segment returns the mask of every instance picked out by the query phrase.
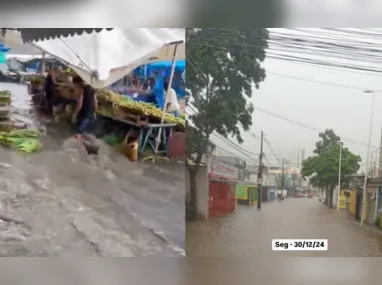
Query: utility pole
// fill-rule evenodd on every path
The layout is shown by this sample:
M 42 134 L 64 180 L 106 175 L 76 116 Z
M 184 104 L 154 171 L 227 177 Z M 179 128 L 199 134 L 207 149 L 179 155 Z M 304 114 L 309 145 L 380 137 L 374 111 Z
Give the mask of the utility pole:
M 292 193 L 293 197 L 295 192 L 296 192 L 296 188 L 299 186 L 298 179 L 298 173 L 296 173 L 296 168 L 295 166 L 294 174 L 294 178 L 293 182 L 294 184 Z M 300 163 L 299 165 L 300 159 L 300 149 L 298 146 L 297 157 L 297 172 L 299 169 Z M 294 181 L 297 180 L 297 183 Z
M 261 209 L 262 195 L 262 177 L 263 167 L 262 163 L 263 153 L 263 131 L 261 131 L 261 142 L 260 147 L 259 164 L 258 175 L 257 179 L 258 185 L 258 198 L 257 209 L 259 210 Z
M 300 154 L 300 148 L 298 148 L 297 155 L 297 168 L 299 168 L 299 164 Z
M 338 184 L 337 201 L 337 210 L 339 210 L 340 194 L 341 186 L 340 188 L 341 182 L 341 171 L 342 155 L 342 144 L 340 141 L 339 145 L 340 149 L 339 150 L 339 165 L 338 180 Z
M 281 181 L 281 190 L 285 189 L 284 188 L 284 168 L 285 160 L 283 157 L 282 164 Z
M 365 175 L 363 189 L 362 210 L 361 223 L 361 227 L 362 227 L 366 218 L 366 214 L 367 208 L 366 210 L 367 196 L 367 189 L 368 171 L 370 155 L 371 142 L 374 113 L 375 95 L 375 91 L 367 90 L 363 91 L 366 93 L 371 93 L 372 95 L 371 114 L 370 118 L 369 133 L 368 141 L 367 154 L 365 164 Z

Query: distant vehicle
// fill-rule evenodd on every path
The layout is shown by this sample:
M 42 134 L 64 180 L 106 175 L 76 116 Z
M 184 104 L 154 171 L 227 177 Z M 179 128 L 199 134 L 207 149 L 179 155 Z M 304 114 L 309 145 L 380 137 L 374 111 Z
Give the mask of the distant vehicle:
M 314 196 L 314 194 L 312 193 L 308 193 L 307 196 L 309 198 L 313 198 Z
M 287 190 L 283 189 L 285 190 L 281 190 L 281 196 L 285 198 L 286 196 L 287 198 Z
M 299 192 L 296 192 L 294 196 L 296 198 L 301 198 L 302 196 L 303 195 Z
M 6 63 L 0 63 L 0 82 L 1 82 L 20 83 L 22 80 L 22 76 L 16 71 L 10 69 Z

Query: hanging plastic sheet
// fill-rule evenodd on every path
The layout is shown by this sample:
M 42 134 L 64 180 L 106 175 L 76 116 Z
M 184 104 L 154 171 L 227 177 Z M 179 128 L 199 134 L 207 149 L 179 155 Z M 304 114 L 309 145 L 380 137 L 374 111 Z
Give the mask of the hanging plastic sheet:
M 7 53 L 10 49 L 11 48 L 1 47 L 0 48 L 0 52 L 5 53 Z
M 157 80 L 159 79 L 163 82 L 170 79 L 171 69 L 171 61 L 162 61 L 160 62 L 151 63 L 147 65 L 147 76 L 152 76 L 155 72 L 157 75 Z M 185 71 L 185 60 L 177 60 L 175 64 L 175 72 L 171 88 L 173 88 L 176 92 L 179 98 L 185 98 L 184 78 L 183 80 L 182 75 Z
M 177 59 L 185 59 L 185 29 L 159 28 L 113 28 L 111 31 L 103 30 L 98 33 L 87 34 L 85 33 L 80 36 L 72 36 L 65 38 L 60 38 L 41 41 L 31 43 L 36 47 L 57 58 L 65 64 L 69 66 L 88 83 L 96 88 L 100 88 L 108 86 L 129 74 L 137 67 L 148 63 L 172 59 L 173 50 L 176 42 L 180 46 Z
M 0 63 L 5 63 L 6 61 L 6 53 L 0 52 Z

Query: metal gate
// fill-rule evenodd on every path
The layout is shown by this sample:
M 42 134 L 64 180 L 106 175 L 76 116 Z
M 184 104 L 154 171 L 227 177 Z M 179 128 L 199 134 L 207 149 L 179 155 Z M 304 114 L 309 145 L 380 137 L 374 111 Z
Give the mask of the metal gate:
M 356 219 L 361 219 L 362 211 L 362 193 L 357 192 L 356 205 Z
M 229 213 L 234 212 L 236 207 L 236 189 L 235 184 L 229 181 L 210 180 L 209 185 L 209 212 L 208 217 L 211 218 L 223 215 Z

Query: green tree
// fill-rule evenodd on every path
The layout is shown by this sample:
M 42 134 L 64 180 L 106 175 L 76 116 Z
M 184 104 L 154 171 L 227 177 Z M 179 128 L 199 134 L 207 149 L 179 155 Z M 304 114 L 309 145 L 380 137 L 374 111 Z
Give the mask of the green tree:
M 339 137 L 333 131 L 329 129 L 319 135 L 320 140 L 316 144 L 316 148 L 313 156 L 309 157 L 302 162 L 302 168 L 301 173 L 304 179 L 309 178 L 311 184 L 316 187 L 326 190 L 326 201 L 328 206 L 332 208 L 333 194 L 333 190 L 338 184 L 339 157 L 340 153 L 340 143 L 342 147 L 341 172 L 341 187 L 348 187 L 351 180 L 350 175 L 355 174 L 360 168 L 361 157 L 350 152 L 348 148 L 344 147 Z
M 188 115 L 189 123 L 186 129 L 187 166 L 190 176 L 190 196 L 187 202 L 191 209 L 196 210 L 196 178 L 202 159 L 210 144 L 209 139 L 212 133 L 216 132 L 225 137 L 230 135 L 236 138 L 239 144 L 243 142 L 239 125 L 244 131 L 249 130 L 252 124 L 252 115 L 254 108 L 247 100 L 252 97 L 253 87 L 259 88 L 259 83 L 265 79 L 265 70 L 259 65 L 265 58 L 265 49 L 267 48 L 268 32 L 265 28 L 228 28 L 222 29 L 208 28 L 196 29 L 192 28 L 186 30 L 187 95 L 186 99 L 188 108 L 192 109 Z M 190 126 L 195 127 L 189 131 Z

